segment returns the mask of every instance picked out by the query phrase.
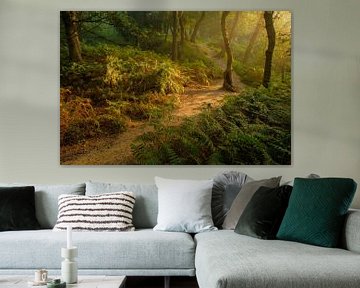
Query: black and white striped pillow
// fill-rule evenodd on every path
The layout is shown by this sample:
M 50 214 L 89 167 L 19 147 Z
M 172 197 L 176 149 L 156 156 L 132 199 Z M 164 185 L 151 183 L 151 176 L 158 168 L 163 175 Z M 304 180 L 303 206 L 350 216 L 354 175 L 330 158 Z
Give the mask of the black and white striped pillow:
M 99 195 L 86 196 L 70 195 L 63 194 L 58 197 L 58 207 L 59 209 L 57 222 L 54 228 L 55 231 L 66 230 L 68 225 L 72 226 L 73 231 L 133 231 L 134 227 L 132 221 L 132 213 L 135 202 L 135 197 L 133 193 L 125 191 L 123 192 L 107 193 Z

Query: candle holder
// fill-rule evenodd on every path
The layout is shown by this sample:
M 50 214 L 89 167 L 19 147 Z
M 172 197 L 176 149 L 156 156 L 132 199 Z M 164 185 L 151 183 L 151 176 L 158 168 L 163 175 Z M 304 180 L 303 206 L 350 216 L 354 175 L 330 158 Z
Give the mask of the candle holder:
M 78 274 L 77 263 L 75 260 L 75 256 L 76 258 L 78 254 L 78 250 L 77 247 L 73 247 L 69 248 L 61 248 L 61 255 L 64 259 L 61 264 L 61 279 L 67 283 L 68 284 L 78 283 L 77 282 Z

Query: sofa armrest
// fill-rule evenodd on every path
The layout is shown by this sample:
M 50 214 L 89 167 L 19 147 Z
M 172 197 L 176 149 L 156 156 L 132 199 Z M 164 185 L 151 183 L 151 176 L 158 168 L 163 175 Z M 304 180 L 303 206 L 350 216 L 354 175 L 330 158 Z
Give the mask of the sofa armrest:
M 360 210 L 349 210 L 345 220 L 343 234 L 343 248 L 347 249 L 347 250 L 355 252 L 360 253 Z

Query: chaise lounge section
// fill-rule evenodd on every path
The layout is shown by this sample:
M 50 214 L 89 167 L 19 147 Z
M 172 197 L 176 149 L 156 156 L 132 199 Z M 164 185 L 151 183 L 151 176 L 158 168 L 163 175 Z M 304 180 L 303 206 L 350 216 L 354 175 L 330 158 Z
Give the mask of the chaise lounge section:
M 199 234 L 195 236 L 196 247 L 195 264 L 197 280 L 200 288 L 261 288 L 265 287 L 288 288 L 300 288 L 307 287 L 318 288 L 322 287 L 333 288 L 349 288 L 358 287 L 360 282 L 359 270 L 360 266 L 360 211 L 352 211 L 348 213 L 344 234 L 344 242 L 349 250 L 338 248 L 325 248 L 296 242 L 276 240 L 264 240 L 237 234 L 229 230 L 225 230 Z

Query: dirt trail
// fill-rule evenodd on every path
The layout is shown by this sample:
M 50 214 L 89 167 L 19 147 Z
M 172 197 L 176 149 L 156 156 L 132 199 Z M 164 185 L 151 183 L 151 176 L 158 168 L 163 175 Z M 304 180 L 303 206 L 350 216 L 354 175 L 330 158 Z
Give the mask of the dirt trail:
M 135 121 L 130 123 L 128 130 L 123 133 L 118 134 L 115 138 L 100 139 L 87 141 L 86 146 L 81 147 L 81 151 L 79 151 L 78 156 L 74 155 L 62 163 L 66 165 L 104 165 L 135 164 L 132 154 L 130 144 L 139 136 L 154 129 L 147 122 Z M 175 125 L 180 124 L 183 118 L 198 114 L 204 106 L 216 107 L 220 105 L 225 96 L 233 93 L 222 90 L 222 79 L 217 79 L 207 86 L 198 86 L 195 88 L 186 88 L 184 94 L 179 95 L 180 101 L 179 107 L 172 112 L 170 125 Z
M 128 130 L 111 138 L 91 140 L 87 141 L 83 146 L 75 148 L 78 150 L 74 153 L 70 148 L 68 155 L 63 157 L 62 164 L 69 165 L 126 165 L 136 164 L 133 158 L 130 145 L 137 137 L 145 133 L 153 130 L 152 126 L 146 121 L 136 121 L 129 124 Z M 226 95 L 230 95 L 235 93 L 224 91 L 222 88 L 223 79 L 216 79 L 206 86 L 189 87 L 185 88 L 185 92 L 179 96 L 180 100 L 180 104 L 178 108 L 173 111 L 170 118 L 170 125 L 179 125 L 183 118 L 198 114 L 204 106 L 216 107 L 220 105 Z M 223 68 L 225 67 L 224 59 L 216 58 L 211 50 L 203 47 L 205 53 L 207 54 Z M 238 76 L 234 74 L 233 78 L 235 86 L 238 90 L 242 90 L 245 86 L 241 82 Z M 62 156 L 68 154 L 62 150 Z

